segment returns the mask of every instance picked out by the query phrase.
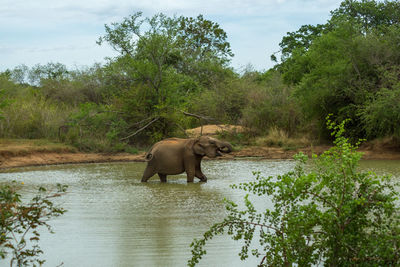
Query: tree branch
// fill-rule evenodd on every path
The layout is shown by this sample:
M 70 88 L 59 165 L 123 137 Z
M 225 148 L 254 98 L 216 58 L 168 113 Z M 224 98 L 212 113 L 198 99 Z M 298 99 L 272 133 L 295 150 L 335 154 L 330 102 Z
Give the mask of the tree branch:
M 209 117 L 204 116 L 191 113 L 183 111 L 182 111 L 184 115 L 189 116 L 195 117 L 195 118 L 207 120 L 212 121 L 216 121 L 216 119 Z
M 309 194 L 315 197 L 320 199 L 324 202 L 328 204 L 337 211 L 340 212 L 340 210 L 331 202 L 324 197 L 322 196 L 307 190 L 302 191 L 307 194 Z
M 153 123 L 159 119 L 159 117 L 157 117 L 143 127 L 138 130 L 135 132 L 131 134 L 126 137 L 120 139 L 120 141 L 126 140 L 127 139 L 133 136 L 134 136 L 139 133 L 145 129 Z

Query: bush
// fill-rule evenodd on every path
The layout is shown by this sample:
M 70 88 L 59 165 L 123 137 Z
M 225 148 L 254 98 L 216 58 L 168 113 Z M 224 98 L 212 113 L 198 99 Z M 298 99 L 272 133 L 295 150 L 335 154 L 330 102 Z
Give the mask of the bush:
M 13 138 L 25 138 L 29 139 L 38 138 L 57 139 L 59 127 L 64 124 L 67 119 L 71 109 L 64 105 L 59 105 L 39 97 L 27 96 L 24 98 L 17 98 L 12 100 L 12 104 L 7 106 L 3 110 L 3 120 L 0 121 L 0 137 Z
M 284 131 L 275 127 L 273 127 L 268 130 L 268 134 L 264 136 L 260 136 L 255 138 L 254 144 L 258 146 L 276 146 L 284 148 L 289 150 L 312 145 L 313 141 L 310 137 L 305 134 L 299 138 L 288 137 L 290 136 Z
M 272 198 L 274 208 L 258 212 L 249 199 L 249 194 L 245 198 L 246 210 L 239 210 L 238 204 L 226 200 L 228 215 L 223 222 L 215 224 L 204 234 L 203 238 L 192 243 L 192 257 L 189 261 L 188 266 L 195 266 L 206 252 L 204 248 L 205 244 L 216 235 L 227 232 L 235 240 L 243 240 L 244 244 L 239 254 L 242 261 L 250 256 L 249 250 L 257 229 L 259 229 L 259 248 L 251 250 L 252 255 L 260 258 L 260 266 L 313 266 L 323 262 L 324 266 L 398 266 L 400 262 L 400 221 L 398 201 L 399 194 L 394 187 L 394 183 L 389 176 L 379 176 L 372 172 L 361 172 L 356 169 L 361 156 L 343 135 L 345 122 L 338 125 L 328 121 L 328 128 L 333 131 L 335 146 L 319 156 L 314 155 L 311 162 L 303 153 L 296 156 L 298 163 L 294 170 L 278 177 L 262 178 L 260 173 L 256 173 L 256 181 L 232 186 L 262 197 Z
M 0 185 L 0 258 L 4 259 L 10 255 L 10 266 L 25 266 L 29 265 L 36 266 L 36 264 L 41 266 L 45 261 L 40 259 L 39 255 L 43 253 L 38 244 L 41 236 L 37 229 L 42 227 L 47 228 L 52 234 L 52 227 L 47 223 L 51 218 L 60 216 L 67 211 L 65 209 L 55 206 L 51 200 L 64 194 L 67 186 L 59 185 L 57 192 L 47 192 L 44 187 L 39 188 L 38 194 L 27 204 L 22 203 L 21 196 L 17 191 L 17 185 L 15 181 L 12 185 Z
M 379 137 L 383 137 L 392 136 L 400 138 L 400 123 L 399 125 L 400 117 L 400 82 L 396 90 L 382 89 L 373 100 L 368 103 L 360 113 L 365 126 L 368 137 L 374 138 Z
M 237 124 L 242 116 L 241 112 L 246 104 L 246 95 L 247 91 L 253 84 L 247 82 L 242 79 L 240 79 L 229 77 L 213 85 L 213 88 L 204 90 L 193 96 L 190 102 L 189 108 L 190 112 L 204 115 L 217 120 L 217 121 L 232 124 Z M 211 121 L 207 123 L 216 123 Z
M 268 73 L 268 77 L 264 77 L 264 81 L 257 86 L 252 87 L 247 93 L 247 104 L 243 109 L 242 124 L 260 135 L 264 135 L 268 133 L 269 129 L 274 128 L 278 128 L 283 130 L 292 136 L 297 132 L 301 119 L 300 109 L 291 96 L 291 88 L 283 84 L 281 76 L 278 72 L 273 71 Z

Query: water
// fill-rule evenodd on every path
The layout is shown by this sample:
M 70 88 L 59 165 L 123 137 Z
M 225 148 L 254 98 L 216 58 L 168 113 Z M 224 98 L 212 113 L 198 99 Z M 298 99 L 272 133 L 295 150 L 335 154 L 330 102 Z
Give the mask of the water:
M 156 175 L 147 184 L 139 183 L 146 163 L 125 163 L 66 165 L 15 169 L 0 174 L 0 181 L 16 181 L 23 182 L 23 193 L 29 195 L 39 186 L 51 187 L 58 183 L 69 185 L 68 193 L 58 201 L 69 212 L 49 222 L 54 228 L 55 234 L 42 233 L 40 245 L 44 252 L 45 266 L 56 266 L 62 263 L 66 266 L 185 266 L 191 254 L 189 246 L 194 238 L 199 238 L 214 223 L 223 219 L 226 213 L 221 199 L 227 198 L 236 202 L 242 202 L 244 191 L 230 189 L 230 184 L 254 180 L 253 171 L 259 171 L 265 176 L 273 176 L 284 173 L 292 169 L 295 163 L 289 160 L 235 160 L 231 161 L 203 161 L 202 168 L 208 179 L 207 183 L 187 184 L 185 175 L 168 176 L 168 183 L 162 185 Z M 257 266 L 257 259 L 252 259 L 242 262 L 237 255 L 240 250 L 240 244 L 231 240 L 227 235 L 214 238 L 206 247 L 207 253 L 198 266 Z M 400 177 L 400 161 L 362 161 L 362 167 L 373 170 L 381 174 L 391 172 Z M 257 206 L 267 207 L 269 203 L 263 199 L 254 199 Z M 2 261 L 0 266 L 8 266 L 7 261 Z

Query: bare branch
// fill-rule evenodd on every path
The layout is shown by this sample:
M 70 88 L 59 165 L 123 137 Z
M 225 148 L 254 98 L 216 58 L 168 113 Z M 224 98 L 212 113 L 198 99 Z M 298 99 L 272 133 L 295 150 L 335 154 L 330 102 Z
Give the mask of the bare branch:
M 129 130 L 131 128 L 137 126 L 147 121 L 149 121 L 155 118 L 152 117 L 148 117 L 138 122 L 136 122 L 128 127 Z
M 159 117 L 157 117 L 151 121 L 143 127 L 138 130 L 135 132 L 131 134 L 126 137 L 120 139 L 120 141 L 122 141 L 134 136 L 139 133 L 145 129 L 153 123 L 159 119 Z
M 187 112 L 183 111 L 182 111 L 184 115 L 189 116 L 196 117 L 194 118 L 202 119 L 210 121 L 215 121 L 218 119 L 213 118 L 200 115 Z

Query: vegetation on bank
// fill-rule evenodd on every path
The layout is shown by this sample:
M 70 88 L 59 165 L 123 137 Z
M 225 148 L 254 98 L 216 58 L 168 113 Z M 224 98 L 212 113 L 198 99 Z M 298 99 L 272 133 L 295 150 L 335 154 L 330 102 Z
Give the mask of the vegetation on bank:
M 298 31 L 286 33 L 280 44 L 281 50 L 271 57 L 277 62 L 274 67 L 264 72 L 255 71 L 249 68 L 237 73 L 229 64 L 233 55 L 226 33 L 218 24 L 203 17 L 166 16 L 162 13 L 145 19 L 140 12 L 105 26 L 105 35 L 99 38 L 98 45 L 109 45 L 119 53 L 115 58 L 109 58 L 105 64 L 97 64 L 85 68 L 71 69 L 60 63 L 50 63 L 29 68 L 23 65 L 0 73 L 0 138 L 46 139 L 64 142 L 84 151 L 122 151 L 133 152 L 163 138 L 172 136 L 185 137 L 185 129 L 205 124 L 238 124 L 246 127 L 249 132 L 225 136 L 238 144 L 271 144 L 282 145 L 282 141 L 269 141 L 268 136 L 280 135 L 304 143 L 306 139 L 319 142 L 332 140 L 324 126 L 324 118 L 329 114 L 333 114 L 332 119 L 338 122 L 351 117 L 351 123 L 346 124 L 346 132 L 354 141 L 358 138 L 374 139 L 389 138 L 395 145 L 400 146 L 400 51 L 400 5 L 399 1 L 344 0 L 338 8 L 331 12 L 331 17 L 324 25 L 303 25 Z

